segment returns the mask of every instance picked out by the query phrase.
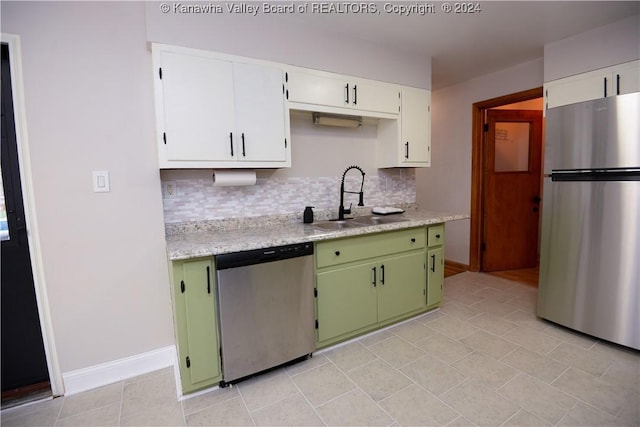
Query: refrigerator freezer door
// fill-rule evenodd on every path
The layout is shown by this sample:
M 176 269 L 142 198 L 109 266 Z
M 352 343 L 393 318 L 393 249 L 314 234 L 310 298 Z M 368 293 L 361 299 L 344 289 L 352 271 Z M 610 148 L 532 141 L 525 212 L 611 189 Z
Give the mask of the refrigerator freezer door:
M 640 350 L 640 220 L 640 181 L 554 182 L 547 178 L 544 183 L 543 217 L 541 242 L 540 285 L 538 295 L 538 316 L 597 337 L 635 348 Z
M 546 114 L 546 128 L 544 172 L 548 174 L 555 170 L 618 168 L 640 168 L 640 142 L 638 138 L 640 134 L 640 92 L 618 96 L 590 101 L 549 109 Z

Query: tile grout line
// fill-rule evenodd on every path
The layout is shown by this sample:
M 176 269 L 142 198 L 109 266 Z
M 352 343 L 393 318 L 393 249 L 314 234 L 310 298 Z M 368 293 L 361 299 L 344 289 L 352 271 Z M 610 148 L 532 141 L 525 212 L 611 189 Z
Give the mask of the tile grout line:
M 306 395 L 300 388 L 296 382 L 295 383 L 294 377 L 302 373 L 311 371 L 325 365 L 327 363 L 323 363 L 323 364 L 308 370 L 295 375 L 291 375 L 290 373 L 285 370 L 285 374 L 289 377 L 298 391 L 302 396 L 307 403 L 311 408 L 318 418 L 325 426 L 329 426 L 328 425 L 318 412 Z M 327 356 L 328 363 L 331 362 Z
M 238 395 L 241 400 L 242 403 L 254 427 L 256 426 L 256 424 L 255 420 L 252 415 L 247 405 L 242 392 L 242 388 L 240 387 L 238 387 Z
M 121 385 L 120 402 L 118 414 L 118 427 L 120 427 L 122 419 L 122 411 L 124 400 L 124 395 L 125 381 L 122 381 Z

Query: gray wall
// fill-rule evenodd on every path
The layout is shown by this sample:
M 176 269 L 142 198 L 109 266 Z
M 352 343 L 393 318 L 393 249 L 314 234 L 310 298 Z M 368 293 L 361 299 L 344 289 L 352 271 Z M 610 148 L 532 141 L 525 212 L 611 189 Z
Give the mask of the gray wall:
M 66 373 L 174 344 L 168 270 L 165 254 L 162 198 L 155 143 L 152 73 L 149 41 L 165 42 L 321 68 L 428 88 L 430 83 L 430 60 L 382 48 L 363 41 L 320 35 L 291 21 L 283 26 L 261 18 L 242 23 L 225 20 L 211 22 L 202 17 L 157 14 L 158 3 L 129 2 L 0 2 L 2 31 L 21 36 L 26 110 L 35 197 L 42 248 L 43 266 L 61 372 Z M 110 170 L 111 193 L 92 192 L 92 170 Z M 326 171 L 333 174 L 344 165 Z M 319 175 L 323 171 L 313 170 L 310 175 Z
M 634 60 L 640 59 L 640 15 L 634 15 L 622 20 L 561 40 L 546 44 L 544 50 L 544 78 L 545 82 Z
M 440 210 L 470 214 L 471 188 L 472 130 L 472 103 L 542 86 L 543 80 L 543 60 L 539 59 L 440 90 L 432 92 L 432 167 L 424 169 L 416 169 L 416 199 L 419 207 L 430 210 Z M 446 226 L 445 259 L 465 264 L 469 264 L 470 220 L 450 222 Z

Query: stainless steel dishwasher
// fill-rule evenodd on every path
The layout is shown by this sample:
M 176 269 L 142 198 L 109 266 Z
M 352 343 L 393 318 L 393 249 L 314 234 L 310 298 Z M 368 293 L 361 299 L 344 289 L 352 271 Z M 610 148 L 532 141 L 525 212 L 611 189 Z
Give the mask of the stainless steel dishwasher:
M 256 250 L 245 251 L 215 256 L 221 336 L 221 351 L 224 383 L 228 383 L 299 358 L 309 356 L 315 349 L 315 328 L 312 243 L 303 243 Z

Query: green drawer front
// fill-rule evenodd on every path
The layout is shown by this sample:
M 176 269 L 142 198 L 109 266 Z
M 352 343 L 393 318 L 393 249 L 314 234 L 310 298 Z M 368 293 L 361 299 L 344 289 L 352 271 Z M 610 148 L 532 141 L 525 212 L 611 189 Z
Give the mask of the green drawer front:
M 437 246 L 442 245 L 444 241 L 444 224 L 437 224 L 439 225 L 429 226 L 428 229 L 428 247 Z
M 420 227 L 405 230 L 355 237 L 333 240 L 322 242 L 316 244 L 316 263 L 317 268 L 321 268 L 384 255 L 416 249 L 425 248 L 426 233 L 424 228 Z

